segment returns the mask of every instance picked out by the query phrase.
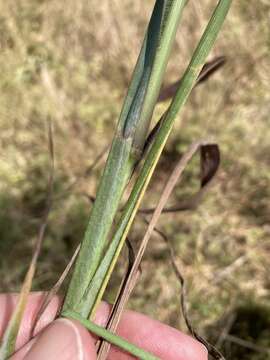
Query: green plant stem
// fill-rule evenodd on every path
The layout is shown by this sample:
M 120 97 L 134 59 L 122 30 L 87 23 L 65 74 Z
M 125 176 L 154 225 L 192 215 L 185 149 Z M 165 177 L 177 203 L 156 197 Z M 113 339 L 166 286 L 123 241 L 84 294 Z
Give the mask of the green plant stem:
M 154 9 L 138 60 L 135 69 L 132 81 L 120 117 L 117 130 L 98 190 L 95 203 L 91 212 L 89 222 L 64 303 L 63 310 L 72 309 L 86 316 L 89 312 L 89 306 L 87 302 L 87 289 L 99 265 L 122 195 L 137 161 L 137 156 L 142 150 L 145 140 L 146 134 L 156 101 L 158 97 L 163 77 L 175 34 L 186 0 L 157 0 Z
M 72 319 L 77 320 L 92 333 L 127 352 L 140 359 L 145 360 L 159 360 L 159 358 L 150 353 L 149 353 L 120 337 L 116 335 L 102 327 L 84 318 L 77 313 L 72 311 L 64 311 L 61 316 Z
M 131 157 L 132 139 L 123 139 L 120 134 L 114 140 L 107 162 L 97 194 L 96 200 L 91 212 L 89 223 L 82 243 L 80 252 L 69 287 L 65 301 L 64 308 L 78 309 L 79 304 L 89 283 L 99 264 L 106 241 L 109 232 L 123 192 L 133 168 L 133 161 L 136 161 Z
M 124 243 L 129 230 L 141 201 L 166 142 L 171 131 L 178 112 L 182 109 L 192 89 L 209 53 L 212 48 L 225 19 L 231 5 L 232 0 L 220 0 L 213 13 L 211 18 L 187 68 L 184 75 L 179 88 L 170 106 L 163 119 L 162 124 L 155 137 L 152 145 L 147 155 L 143 166 L 126 205 L 109 248 L 92 282 L 89 287 L 88 291 L 91 296 L 92 305 L 90 314 L 93 316 L 96 308 L 102 297 L 108 282 Z
M 187 1 L 188 0 L 165 0 L 163 7 L 163 19 L 161 25 L 158 48 L 155 55 L 155 58 L 151 76 L 149 80 L 149 84 L 146 92 L 143 106 L 141 112 L 141 116 L 136 129 L 134 139 L 134 147 L 141 149 L 144 147 L 148 129 L 149 127 L 149 122 L 145 119 L 151 118 L 158 99 L 163 78 L 166 68 L 171 50 L 173 44 L 180 19 Z

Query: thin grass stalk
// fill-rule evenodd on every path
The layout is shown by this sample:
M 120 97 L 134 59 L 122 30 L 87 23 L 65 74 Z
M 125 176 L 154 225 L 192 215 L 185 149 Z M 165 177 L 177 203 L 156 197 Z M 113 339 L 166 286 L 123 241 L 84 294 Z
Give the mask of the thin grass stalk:
M 142 151 L 145 135 L 147 131 L 160 90 L 161 84 L 177 28 L 186 0 L 157 0 L 154 9 L 132 80 L 120 118 L 112 146 L 97 194 L 96 200 L 92 209 L 89 222 L 67 294 L 64 304 L 64 309 L 73 309 L 87 316 L 89 309 L 88 305 L 82 300 L 101 260 L 102 254 L 106 245 L 108 236 L 123 193 L 137 161 L 138 152 Z M 145 130 L 136 132 L 139 126 Z
M 155 209 L 150 222 L 144 220 L 148 226 L 145 234 L 141 242 L 131 269 L 125 279 L 125 286 L 122 292 L 117 297 L 111 313 L 110 320 L 107 327 L 108 330 L 113 331 L 116 329 L 119 323 L 121 315 L 136 284 L 139 272 L 139 267 L 146 247 L 153 231 L 155 231 L 157 222 L 167 202 L 177 183 L 181 182 L 182 174 L 193 156 L 204 143 L 202 142 L 193 143 L 190 148 L 181 158 L 175 167 L 168 180 L 167 180 L 163 191 Z M 99 349 L 98 356 L 98 360 L 102 360 L 107 359 L 111 344 L 103 341 Z
M 131 354 L 135 357 L 139 359 L 146 360 L 159 360 L 159 358 L 148 352 L 127 341 L 121 337 L 116 335 L 102 327 L 84 318 L 76 312 L 70 311 L 66 311 L 62 313 L 63 318 L 64 317 L 70 318 L 78 321 L 85 327 L 89 330 L 94 334 L 103 339 Z
M 186 70 L 177 92 L 169 108 L 155 137 L 146 159 L 123 212 L 116 231 L 112 240 L 109 248 L 99 268 L 88 289 L 85 300 L 91 308 L 90 315 L 94 316 L 95 310 L 101 299 L 120 253 L 145 191 L 148 185 L 159 158 L 171 131 L 178 112 L 182 109 L 208 56 L 213 46 L 231 5 L 232 0 L 220 0 L 217 5 Z

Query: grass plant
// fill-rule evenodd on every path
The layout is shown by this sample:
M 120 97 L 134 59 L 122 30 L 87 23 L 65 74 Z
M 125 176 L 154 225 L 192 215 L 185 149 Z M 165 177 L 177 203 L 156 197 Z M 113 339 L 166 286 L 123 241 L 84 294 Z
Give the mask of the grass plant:
M 217 9 L 194 55 L 176 95 L 163 116 L 160 129 L 156 134 L 147 152 L 142 154 L 154 108 L 156 104 L 166 65 L 178 23 L 185 5 L 185 1 L 157 1 L 148 29 L 127 96 L 119 121 L 105 170 L 103 174 L 89 223 L 71 282 L 66 296 L 63 314 L 70 310 L 80 313 L 85 318 L 89 316 L 93 317 L 95 309 L 101 299 L 130 227 L 135 216 L 144 192 L 151 177 L 159 157 L 176 117 L 186 100 L 191 90 L 211 48 L 230 3 L 229 1 L 220 1 Z M 120 203 L 123 195 L 138 162 L 142 163 L 128 201 L 122 209 Z M 120 219 L 117 214 L 120 208 L 122 211 Z M 56 114 L 61 117 L 61 113 Z

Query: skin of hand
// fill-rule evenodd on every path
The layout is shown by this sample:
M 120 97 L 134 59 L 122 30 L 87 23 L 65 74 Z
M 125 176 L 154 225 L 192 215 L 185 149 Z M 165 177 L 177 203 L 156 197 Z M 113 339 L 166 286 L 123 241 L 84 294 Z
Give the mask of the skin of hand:
M 89 333 L 82 325 L 75 321 L 61 318 L 53 321 L 58 308 L 61 304 L 61 300 L 58 296 L 53 299 L 39 320 L 35 329 L 34 336 L 30 341 L 30 335 L 34 320 L 45 293 L 32 293 L 29 297 L 16 344 L 16 352 L 9 360 L 44 360 L 50 359 L 73 360 L 93 360 L 97 359 L 95 344 L 96 338 Z M 126 311 L 123 315 L 117 330 L 117 334 L 152 353 L 161 359 L 166 360 L 208 360 L 207 351 L 204 346 L 189 336 L 182 333 L 175 329 L 134 311 Z M 0 294 L 0 338 L 1 338 L 16 304 L 17 294 Z M 97 312 L 95 322 L 100 325 L 104 326 L 108 317 L 110 311 L 110 307 L 107 303 L 102 303 Z M 107 360 L 130 360 L 135 358 L 115 347 L 112 347 Z

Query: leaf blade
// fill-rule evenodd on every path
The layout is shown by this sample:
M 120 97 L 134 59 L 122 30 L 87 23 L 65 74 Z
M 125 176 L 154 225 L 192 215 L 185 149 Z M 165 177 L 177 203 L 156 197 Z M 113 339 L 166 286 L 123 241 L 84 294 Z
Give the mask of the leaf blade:
M 159 358 L 150 353 L 149 353 L 133 344 L 128 342 L 124 339 L 110 332 L 104 328 L 84 318 L 77 313 L 72 311 L 65 311 L 61 316 L 77 320 L 84 326 L 94 334 L 104 339 L 112 344 L 117 346 L 125 351 L 126 351 L 140 359 L 145 360 L 158 360 Z
M 128 92 L 120 117 L 116 133 L 97 194 L 96 200 L 92 209 L 89 222 L 65 300 L 63 309 L 73 309 L 87 316 L 89 309 L 87 294 L 89 285 L 98 268 L 116 212 L 124 190 L 136 164 L 136 156 L 141 150 L 137 143 L 143 144 L 145 135 L 135 133 L 138 126 L 147 128 L 152 116 L 153 109 L 160 90 L 162 80 L 172 44 L 172 39 L 168 42 L 164 41 L 161 35 L 175 34 L 176 29 L 186 0 L 157 0 L 154 9 L 150 22 Z M 173 10 L 179 11 L 167 18 L 164 13 L 169 3 Z M 157 56 L 162 66 L 156 61 Z M 166 29 L 170 27 L 170 33 Z
M 118 226 L 102 264 L 98 272 L 98 277 L 95 284 L 95 291 L 90 285 L 88 293 L 93 304 L 90 313 L 92 317 L 97 305 L 101 299 L 107 284 L 109 277 L 112 272 L 134 218 L 138 209 L 144 193 L 149 183 L 159 158 L 171 131 L 178 112 L 184 105 L 193 87 L 211 49 L 223 24 L 232 2 L 232 0 L 220 0 L 217 5 L 209 21 L 190 62 L 186 70 L 179 88 L 168 110 L 165 114 L 160 127 L 157 132 L 146 158 L 140 173 L 131 193 L 120 220 Z M 97 287 L 100 290 L 97 292 Z

